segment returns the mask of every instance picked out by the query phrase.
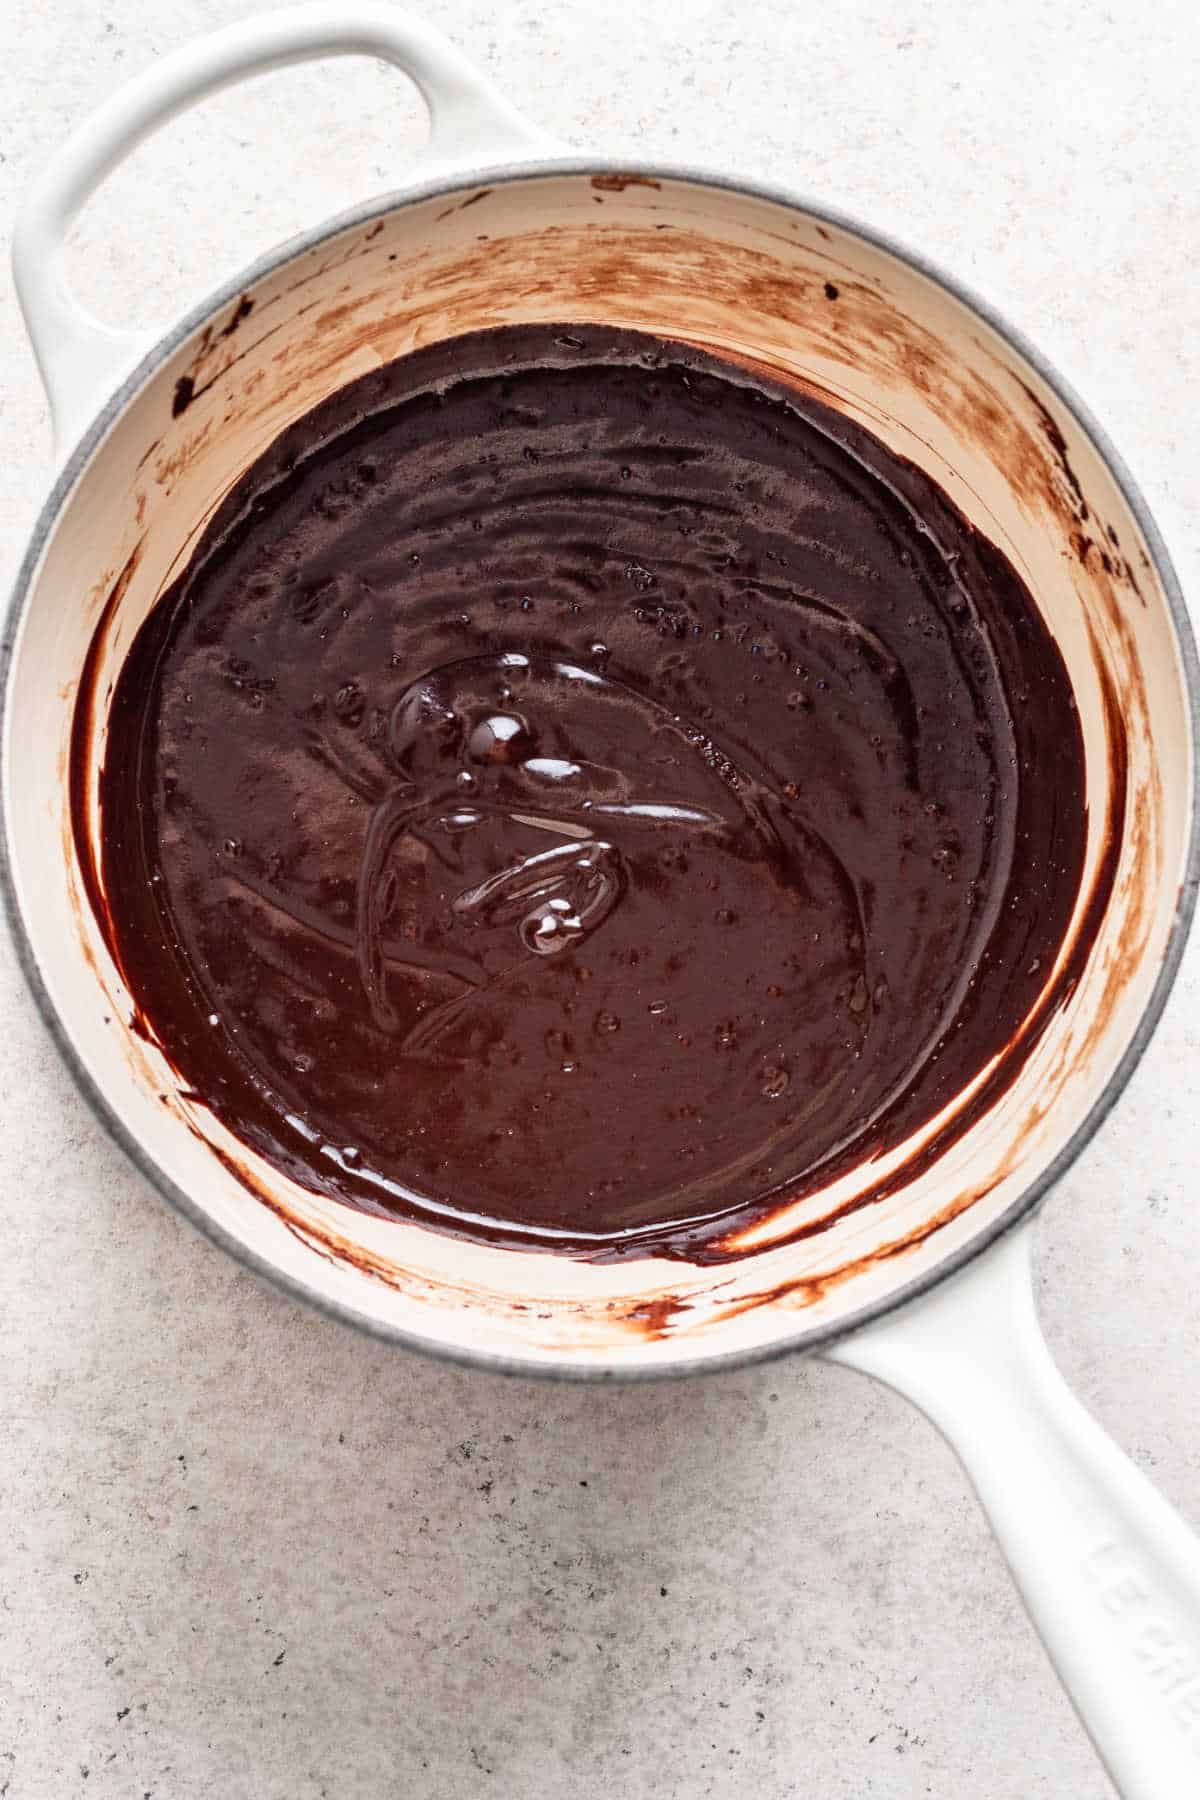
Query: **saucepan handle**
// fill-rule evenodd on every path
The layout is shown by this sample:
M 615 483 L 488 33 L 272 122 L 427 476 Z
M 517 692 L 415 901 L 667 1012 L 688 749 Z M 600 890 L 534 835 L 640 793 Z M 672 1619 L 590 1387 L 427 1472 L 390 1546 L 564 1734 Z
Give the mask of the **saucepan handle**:
M 518 113 L 467 58 L 424 22 L 381 4 L 328 4 L 323 1 L 246 20 L 203 37 L 162 59 L 115 94 L 72 135 L 31 188 L 16 225 L 12 250 L 15 283 L 50 404 L 60 454 L 154 341 L 155 334 L 114 329 L 91 317 L 75 302 L 62 275 L 63 244 L 72 219 L 111 169 L 152 131 L 187 106 L 242 79 L 296 63 L 332 56 L 371 55 L 396 65 L 415 82 L 429 108 L 430 134 L 420 168 L 472 168 L 552 151 L 556 146 Z
M 982 1502 L 1026 1605 L 1066 1688 L 1124 1800 L 1193 1800 L 1200 1791 L 1200 1541 L 1075 1400 L 1052 1362 L 1036 1320 L 1031 1283 L 1029 1226 L 1024 1226 L 934 1293 L 842 1342 L 827 1353 L 832 1359 L 884 1380 L 923 1410 L 957 1452 Z

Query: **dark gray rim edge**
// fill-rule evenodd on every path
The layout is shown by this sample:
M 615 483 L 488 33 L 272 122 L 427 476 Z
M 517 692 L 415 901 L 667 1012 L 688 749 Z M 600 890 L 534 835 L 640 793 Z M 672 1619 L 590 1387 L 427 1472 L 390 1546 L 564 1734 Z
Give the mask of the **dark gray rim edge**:
M 1034 1211 L 1105 1121 L 1149 1044 L 1175 979 L 1194 914 L 1200 878 L 1200 661 L 1179 581 L 1150 510 L 1123 460 L 1082 400 L 1033 345 L 988 303 L 922 255 L 845 214 L 775 185 L 745 181 L 695 165 L 669 165 L 637 159 L 567 155 L 445 174 L 374 199 L 274 248 L 194 308 L 153 347 L 109 399 L 74 449 L 41 509 L 15 582 L 0 644 L 0 759 L 3 752 L 13 649 L 34 574 L 62 505 L 112 423 L 157 367 L 198 327 L 266 275 L 331 238 L 406 205 L 482 183 L 492 186 L 549 176 L 636 173 L 726 191 L 794 209 L 858 237 L 938 284 L 990 326 L 1032 367 L 1063 402 L 1105 461 L 1146 540 L 1168 603 L 1183 668 L 1192 735 L 1192 801 L 1184 875 L 1161 967 L 1133 1035 L 1101 1092 L 1060 1152 L 1005 1210 L 933 1268 L 834 1324 L 811 1326 L 765 1345 L 699 1356 L 660 1366 L 542 1362 L 459 1348 L 380 1322 L 284 1273 L 219 1225 L 189 1193 L 181 1189 L 125 1127 L 84 1067 L 43 982 L 17 899 L 11 865 L 7 807 L 0 839 L 0 889 L 19 962 L 39 1012 L 77 1086 L 105 1128 L 142 1174 L 203 1234 L 277 1289 L 374 1337 L 446 1362 L 515 1376 L 600 1382 L 640 1380 L 718 1372 L 819 1350 L 914 1300 L 962 1269 Z

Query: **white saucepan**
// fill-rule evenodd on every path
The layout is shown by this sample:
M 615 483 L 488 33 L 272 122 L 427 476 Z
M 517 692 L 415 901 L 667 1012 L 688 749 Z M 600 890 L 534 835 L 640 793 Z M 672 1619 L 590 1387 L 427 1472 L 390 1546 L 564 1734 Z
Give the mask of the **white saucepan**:
M 910 1396 L 942 1428 L 967 1465 L 1047 1646 L 1120 1790 L 1136 1800 L 1193 1800 L 1200 1791 L 1200 1549 L 1181 1522 L 1066 1393 L 1034 1321 L 1028 1266 L 1031 1213 L 1115 1100 L 1147 1040 L 1174 974 L 1196 891 L 1197 658 L 1173 571 L 1144 505 L 1103 434 L 1035 351 L 955 283 L 860 224 L 794 197 L 685 168 L 647 168 L 566 155 L 530 126 L 443 39 L 388 6 L 308 6 L 232 27 L 168 57 L 106 104 L 66 145 L 30 194 L 16 233 L 16 281 L 54 415 L 60 465 L 17 582 L 5 640 L 3 818 L 9 904 L 24 965 L 50 1030 L 100 1119 L 171 1200 L 242 1260 L 324 1309 L 395 1342 L 494 1369 L 598 1378 L 696 1372 L 802 1349 L 869 1371 Z M 646 1258 L 600 1266 L 465 1242 L 413 1225 L 368 1217 L 298 1189 L 226 1133 L 130 1024 L 131 1008 L 87 899 L 67 799 L 71 720 L 88 654 L 97 702 L 82 768 L 89 835 L 105 738 L 104 696 L 133 634 L 224 494 L 276 434 L 346 381 L 419 345 L 486 326 L 534 320 L 626 324 L 754 359 L 839 406 L 930 473 L 1025 577 L 1059 643 L 1073 682 L 1086 747 L 1088 842 L 1079 923 L 1107 847 L 1119 850 L 1118 872 L 1085 967 L 1016 1081 L 943 1155 L 906 1177 L 912 1143 L 891 1155 L 899 1176 L 884 1200 L 846 1208 L 867 1174 L 852 1174 L 797 1204 L 828 1228 L 785 1242 L 793 1214 L 747 1230 L 740 1259 L 710 1268 Z M 373 53 L 407 72 L 427 100 L 432 130 L 420 180 L 273 253 L 155 341 L 102 327 L 76 307 L 60 276 L 69 219 L 115 162 L 179 108 L 240 77 L 309 57 Z

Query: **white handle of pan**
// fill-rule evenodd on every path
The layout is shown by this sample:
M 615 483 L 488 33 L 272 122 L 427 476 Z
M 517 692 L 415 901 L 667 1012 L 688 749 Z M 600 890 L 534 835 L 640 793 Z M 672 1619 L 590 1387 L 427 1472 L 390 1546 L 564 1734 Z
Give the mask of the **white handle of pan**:
M 469 60 L 426 23 L 384 4 L 328 4 L 322 1 L 245 20 L 196 40 L 160 60 L 120 90 L 77 129 L 31 187 L 16 224 L 12 252 L 15 284 L 50 404 L 59 460 L 158 334 L 115 329 L 90 316 L 75 302 L 63 277 L 63 246 L 71 221 L 104 178 L 143 138 L 188 106 L 242 79 L 293 64 L 332 56 L 367 55 L 393 63 L 414 81 L 429 109 L 430 137 L 420 161 L 421 171 L 467 169 L 557 148 L 511 106 Z
M 831 1359 L 881 1379 L 919 1406 L 962 1459 L 1050 1658 L 1124 1800 L 1194 1800 L 1200 1793 L 1200 1539 L 1106 1436 L 1070 1392 L 1050 1358 L 1035 1315 L 1030 1267 L 1031 1226 L 1024 1226 L 931 1294 L 826 1351 Z

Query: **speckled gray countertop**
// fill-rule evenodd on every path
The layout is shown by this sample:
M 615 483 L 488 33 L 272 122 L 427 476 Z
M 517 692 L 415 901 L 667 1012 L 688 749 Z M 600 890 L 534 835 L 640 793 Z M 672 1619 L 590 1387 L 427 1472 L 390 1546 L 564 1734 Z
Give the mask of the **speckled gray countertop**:
M 841 1370 L 797 1361 L 686 1385 L 601 1391 L 502 1382 L 417 1360 L 361 1339 L 264 1288 L 173 1216 L 101 1133 L 59 1067 L 4 941 L 0 945 L 0 1215 L 0 1795 L 12 1800 L 408 1800 L 751 1797 L 755 1800 L 1097 1800 L 1112 1794 L 1052 1677 L 956 1464 L 929 1427 L 891 1394 Z M 839 6 L 562 0 L 425 0 L 421 11 L 477 55 L 532 117 L 575 144 L 718 162 L 855 212 L 957 271 L 1033 337 L 1092 404 L 1144 486 L 1190 593 L 1200 595 L 1200 356 L 1196 330 L 1200 208 L 1200 39 L 1193 0 L 1040 0 L 843 0 Z M 1200 1203 L 1200 940 L 1125 1101 L 1045 1209 L 1040 1252 L 1041 1313 L 1063 1367 L 1100 1419 L 1192 1520 L 1200 1520 Z M 78 236 L 77 291 L 113 321 L 162 319 L 274 241 L 397 181 L 420 138 L 418 107 L 401 78 L 358 62 L 278 75 L 206 106 L 141 149 L 91 208 Z M 0 19 L 0 219 L 7 228 L 31 172 L 84 114 L 161 50 L 253 9 L 237 0 L 13 0 Z M 47 483 L 45 408 L 8 285 L 0 293 L 0 572 L 9 579 Z

